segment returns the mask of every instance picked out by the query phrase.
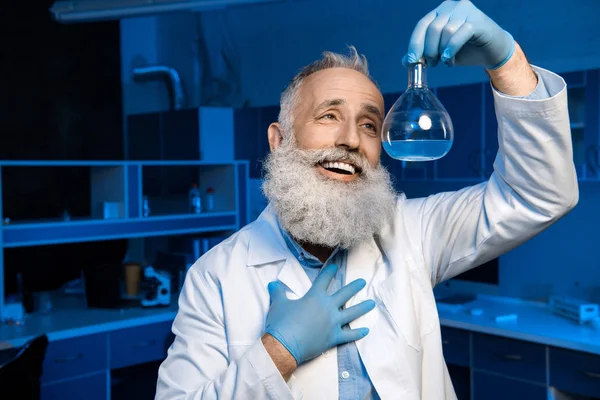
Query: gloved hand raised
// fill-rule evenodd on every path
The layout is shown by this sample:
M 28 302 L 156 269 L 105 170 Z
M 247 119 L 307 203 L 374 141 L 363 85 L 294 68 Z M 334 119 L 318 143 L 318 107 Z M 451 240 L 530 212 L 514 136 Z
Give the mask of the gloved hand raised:
M 343 305 L 364 287 L 366 283 L 363 279 L 358 279 L 343 287 L 331 296 L 327 294 L 327 289 L 337 270 L 337 266 L 329 265 L 322 270 L 315 280 L 311 288 L 301 299 L 291 300 L 286 297 L 284 285 L 277 281 L 269 283 L 268 288 L 271 298 L 271 302 L 266 323 L 266 332 L 278 340 L 291 354 L 295 359 L 298 365 L 315 357 L 337 345 L 361 339 L 368 334 L 368 328 L 350 329 L 341 329 L 344 325 L 356 319 L 374 308 L 376 303 L 371 299 L 342 310 Z
M 402 61 L 405 66 L 418 61 L 424 55 L 429 66 L 434 67 L 440 60 L 448 65 L 461 65 L 482 66 L 488 69 L 496 69 L 503 65 L 512 56 L 515 46 L 513 37 L 499 26 L 482 12 L 469 0 L 449 0 L 444 2 L 420 20 L 417 24 L 410 39 L 408 53 L 404 56 Z

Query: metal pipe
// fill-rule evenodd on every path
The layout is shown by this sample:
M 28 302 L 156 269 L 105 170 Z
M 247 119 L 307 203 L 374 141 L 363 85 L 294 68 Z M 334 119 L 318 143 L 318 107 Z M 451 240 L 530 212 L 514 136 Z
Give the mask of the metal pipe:
M 183 109 L 185 105 L 185 97 L 181 80 L 177 71 L 171 67 L 156 65 L 158 66 L 149 66 L 134 68 L 132 72 L 133 80 L 137 82 L 144 82 L 163 79 L 169 91 L 172 110 L 178 110 Z

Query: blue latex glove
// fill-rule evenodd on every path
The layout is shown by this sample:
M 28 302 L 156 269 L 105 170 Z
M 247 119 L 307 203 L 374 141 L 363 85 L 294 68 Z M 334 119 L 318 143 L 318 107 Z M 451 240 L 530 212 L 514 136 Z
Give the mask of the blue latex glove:
M 372 300 L 367 300 L 346 309 L 342 309 L 343 305 L 364 287 L 366 283 L 363 279 L 358 279 L 343 287 L 331 296 L 327 294 L 327 289 L 337 270 L 337 265 L 329 265 L 322 270 L 307 293 L 301 299 L 291 300 L 286 297 L 284 285 L 277 281 L 269 283 L 268 288 L 271 298 L 271 302 L 266 323 L 266 332 L 275 338 L 292 354 L 298 365 L 315 357 L 335 346 L 360 339 L 366 336 L 369 332 L 368 328 L 348 329 L 342 329 L 343 326 L 356 319 L 374 308 L 376 303 Z
M 424 55 L 429 66 L 436 66 L 440 60 L 448 65 L 461 65 L 482 66 L 488 69 L 496 69 L 505 64 L 514 52 L 515 44 L 513 37 L 499 26 L 482 12 L 469 0 L 463 0 L 457 1 L 449 0 L 444 2 L 420 20 L 413 31 L 409 44 L 408 53 L 404 56 L 402 61 L 405 66 L 418 61 Z

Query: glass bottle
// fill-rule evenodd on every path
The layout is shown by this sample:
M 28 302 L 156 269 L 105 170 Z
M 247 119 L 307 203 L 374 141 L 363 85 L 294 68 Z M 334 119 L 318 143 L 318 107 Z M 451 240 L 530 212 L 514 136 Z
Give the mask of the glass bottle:
M 189 196 L 188 194 L 190 212 L 196 214 L 202 213 L 202 208 L 201 193 L 197 183 L 193 183 L 189 191 Z

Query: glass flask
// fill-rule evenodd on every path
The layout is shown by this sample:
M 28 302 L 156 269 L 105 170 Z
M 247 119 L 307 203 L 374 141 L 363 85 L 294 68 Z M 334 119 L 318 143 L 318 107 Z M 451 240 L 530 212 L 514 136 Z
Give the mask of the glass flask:
M 440 159 L 450 151 L 453 143 L 453 126 L 448 112 L 427 85 L 427 70 L 425 58 L 421 58 L 417 63 L 411 64 L 408 68 L 408 88 L 394 104 L 386 115 L 382 130 L 382 139 L 383 147 L 390 157 L 398 160 L 409 161 L 427 161 Z

